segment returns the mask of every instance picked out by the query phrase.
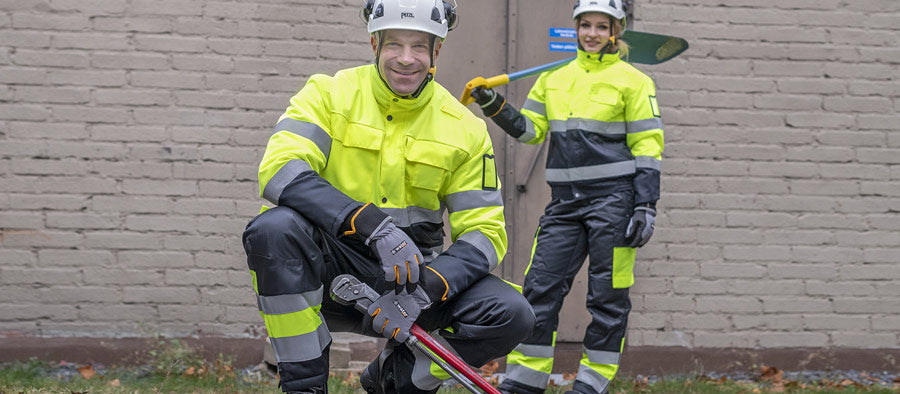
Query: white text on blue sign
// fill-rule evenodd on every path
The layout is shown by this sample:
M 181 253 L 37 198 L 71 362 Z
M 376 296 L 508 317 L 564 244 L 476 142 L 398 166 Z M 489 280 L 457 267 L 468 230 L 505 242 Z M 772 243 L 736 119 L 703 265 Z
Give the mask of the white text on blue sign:
M 549 50 L 552 51 L 573 52 L 577 52 L 577 47 L 575 43 L 550 42 L 549 45 Z
M 569 28 L 549 28 L 549 37 L 570 38 L 575 38 L 576 34 L 575 29 Z

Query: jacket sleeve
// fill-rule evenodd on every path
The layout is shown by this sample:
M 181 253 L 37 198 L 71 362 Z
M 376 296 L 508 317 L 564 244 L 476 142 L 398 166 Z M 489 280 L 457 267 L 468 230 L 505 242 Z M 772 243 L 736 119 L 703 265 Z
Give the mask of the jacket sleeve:
M 634 178 L 635 204 L 655 204 L 660 196 L 661 155 L 664 145 L 662 123 L 656 97 L 655 87 L 650 77 L 645 77 L 635 90 L 626 93 L 625 102 L 626 141 L 636 161 L 636 174 Z
M 448 299 L 490 273 L 497 266 L 506 252 L 508 244 L 500 185 L 496 170 L 492 145 L 483 122 L 478 121 L 481 131 L 481 137 L 464 162 L 451 173 L 450 181 L 442 198 L 447 206 L 451 232 L 452 245 L 432 261 L 423 272 L 427 292 L 432 300 L 439 301 Z
M 329 121 L 330 103 L 326 92 L 331 84 L 328 76 L 314 75 L 301 91 L 291 98 L 290 105 L 277 124 L 267 146 L 259 167 L 260 196 L 275 204 L 289 207 L 299 212 L 319 227 L 337 234 L 341 225 L 348 214 L 363 204 L 354 200 L 334 187 L 318 174 L 328 163 L 332 140 Z
M 517 138 L 519 141 L 530 144 L 540 144 L 545 140 L 549 127 L 549 121 L 547 117 L 546 100 L 546 87 L 547 73 L 542 73 L 535 82 L 529 92 L 524 104 L 521 112 L 527 120 L 525 133 Z
M 548 121 L 546 117 L 546 110 L 543 92 L 543 74 L 533 86 L 521 111 L 512 106 L 503 96 L 498 93 L 493 101 L 482 108 L 483 113 L 509 135 L 523 143 L 536 144 L 543 142 L 548 128 Z

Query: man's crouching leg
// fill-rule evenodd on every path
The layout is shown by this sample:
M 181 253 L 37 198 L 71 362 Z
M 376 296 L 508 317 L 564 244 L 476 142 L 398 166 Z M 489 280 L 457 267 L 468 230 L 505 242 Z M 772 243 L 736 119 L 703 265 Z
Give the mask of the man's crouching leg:
M 297 212 L 287 207 L 276 207 L 260 214 L 249 223 L 243 235 L 243 242 L 258 304 L 274 349 L 281 381 L 281 387 L 285 392 L 326 393 L 329 368 L 328 354 L 331 338 L 320 311 L 326 290 L 322 283 L 324 266 L 321 248 L 321 236 L 312 224 Z
M 490 275 L 478 281 L 448 301 L 436 303 L 419 317 L 417 323 L 439 342 L 469 365 L 479 367 L 494 359 L 504 356 L 531 334 L 535 318 L 532 309 L 524 297 L 514 288 L 497 277 Z M 383 357 L 371 364 L 368 379 L 372 379 L 377 371 L 378 379 L 377 386 L 387 390 L 371 392 L 382 393 L 434 393 L 450 376 L 419 351 L 401 345 L 383 353 Z M 385 383 L 384 379 L 394 379 Z

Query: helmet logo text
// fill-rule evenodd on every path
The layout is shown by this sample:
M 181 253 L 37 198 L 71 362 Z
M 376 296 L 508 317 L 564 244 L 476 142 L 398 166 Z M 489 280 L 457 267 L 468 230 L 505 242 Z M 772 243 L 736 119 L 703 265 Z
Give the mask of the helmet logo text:
M 400 16 L 401 16 L 401 19 L 412 18 L 414 18 L 414 14 L 411 12 L 402 12 Z

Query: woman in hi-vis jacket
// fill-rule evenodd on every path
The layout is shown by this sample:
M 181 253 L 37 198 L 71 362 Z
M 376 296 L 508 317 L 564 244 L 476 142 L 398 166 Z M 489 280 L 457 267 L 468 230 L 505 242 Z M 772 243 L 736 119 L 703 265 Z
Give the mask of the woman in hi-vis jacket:
M 624 30 L 626 14 L 621 0 L 582 1 L 576 3 L 573 14 L 579 45 L 576 59 L 563 67 L 541 74 L 530 91 L 521 111 L 515 109 L 501 96 L 489 88 L 474 88 L 471 94 L 486 115 L 511 136 L 524 143 L 537 144 L 550 140 L 545 174 L 551 189 L 551 200 L 539 222 L 531 261 L 526 271 L 523 293 L 534 308 L 537 322 L 532 335 L 507 356 L 506 377 L 499 390 L 510 393 L 543 393 L 552 371 L 555 340 L 561 306 L 586 256 L 590 256 L 587 307 L 592 317 L 583 340 L 583 354 L 573 389 L 575 393 L 604 393 L 617 372 L 624 344 L 627 319 L 631 306 L 628 289 L 634 283 L 633 270 L 637 247 L 644 245 L 652 235 L 660 189 L 660 161 L 663 148 L 663 133 L 653 80 L 621 58 L 627 58 L 627 45 L 617 38 Z

